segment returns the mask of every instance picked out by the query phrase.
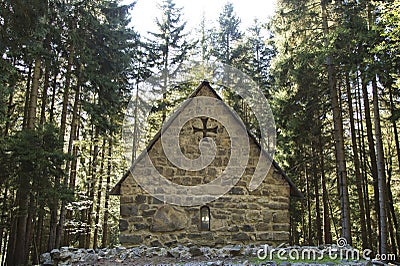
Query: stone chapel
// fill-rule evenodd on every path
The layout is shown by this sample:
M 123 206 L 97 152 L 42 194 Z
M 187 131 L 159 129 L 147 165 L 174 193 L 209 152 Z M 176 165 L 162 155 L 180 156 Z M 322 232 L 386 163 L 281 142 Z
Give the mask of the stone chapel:
M 171 246 L 190 243 L 200 246 L 222 246 L 232 244 L 266 244 L 277 245 L 289 242 L 290 217 L 289 208 L 291 197 L 302 197 L 301 193 L 274 160 L 262 183 L 256 190 L 250 191 L 248 185 L 263 150 L 255 138 L 248 132 L 250 147 L 250 156 L 245 171 L 237 183 L 224 195 L 204 205 L 187 207 L 167 204 L 149 194 L 139 186 L 132 175 L 132 171 L 128 171 L 111 191 L 111 195 L 120 195 L 120 234 L 119 239 L 122 245 L 129 247 L 142 245 L 151 246 Z M 218 121 L 205 117 L 196 117 L 186 123 L 179 136 L 182 144 L 181 149 L 183 154 L 190 158 L 196 158 L 199 154 L 198 144 L 205 135 L 215 140 L 217 152 L 214 161 L 204 169 L 197 171 L 190 171 L 179 169 L 164 157 L 161 142 L 161 130 L 157 133 L 146 149 L 150 159 L 161 174 L 173 182 L 187 186 L 208 183 L 226 167 L 229 157 L 230 141 L 225 129 Z M 207 81 L 203 81 L 189 98 L 202 96 L 213 97 L 222 101 L 218 94 Z M 232 116 L 233 124 L 241 125 L 227 105 L 225 116 Z M 141 167 L 140 161 L 144 158 L 139 155 L 132 167 Z M 169 119 L 176 119 L 180 116 L 178 112 Z M 190 108 L 190 103 L 182 108 Z

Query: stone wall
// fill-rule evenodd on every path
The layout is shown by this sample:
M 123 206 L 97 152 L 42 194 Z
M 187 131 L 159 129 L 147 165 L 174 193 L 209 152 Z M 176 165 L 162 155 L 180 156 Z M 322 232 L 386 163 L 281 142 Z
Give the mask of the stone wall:
M 250 192 L 248 186 L 259 160 L 260 150 L 254 140 L 250 137 L 250 155 L 245 172 L 235 186 L 225 195 L 207 204 L 210 210 L 210 231 L 200 231 L 200 206 L 194 207 L 183 207 L 169 205 L 150 195 L 139 186 L 132 175 L 128 176 L 121 185 L 120 212 L 121 216 L 120 225 L 120 241 L 125 246 L 136 246 L 140 245 L 155 246 L 173 246 L 178 243 L 183 244 L 193 243 L 198 245 L 215 246 L 222 246 L 228 244 L 276 244 L 287 243 L 289 239 L 289 214 L 290 186 L 278 170 L 271 166 L 264 181 L 257 190 Z M 227 166 L 231 156 L 231 140 L 225 128 L 217 121 L 209 119 L 207 127 L 211 128 L 218 127 L 216 134 L 211 135 L 216 145 L 216 157 L 209 166 L 202 170 L 196 171 L 187 171 L 179 169 L 166 159 L 160 139 L 156 140 L 149 152 L 149 157 L 159 173 L 175 183 L 187 186 L 209 183 L 222 173 Z M 200 118 L 194 118 L 186 123 L 180 132 L 180 146 L 183 154 L 192 160 L 200 156 L 199 143 L 202 138 L 202 132 L 193 133 L 193 127 L 202 128 L 202 122 Z M 139 162 L 135 166 L 136 174 L 146 176 L 153 170 L 147 168 Z M 231 116 L 224 106 L 208 106 L 208 108 L 221 108 L 220 115 Z M 213 96 L 206 90 L 200 91 L 200 95 Z M 190 106 L 183 111 L 191 112 L 197 106 Z M 228 117 L 233 123 L 237 122 L 232 118 Z M 160 193 L 164 192 L 160 186 Z

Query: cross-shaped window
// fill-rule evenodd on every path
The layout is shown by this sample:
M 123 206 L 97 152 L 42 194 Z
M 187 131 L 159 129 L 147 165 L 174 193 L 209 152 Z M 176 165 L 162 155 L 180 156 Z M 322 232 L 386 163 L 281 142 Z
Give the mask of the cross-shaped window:
M 216 134 L 217 132 L 218 126 L 213 127 L 211 128 L 207 128 L 207 124 L 209 119 L 208 117 L 202 117 L 199 119 L 201 119 L 203 126 L 202 128 L 198 128 L 193 126 L 193 129 L 194 133 L 198 132 L 202 132 L 203 134 L 203 138 L 205 138 L 207 137 L 207 133 L 212 133 Z

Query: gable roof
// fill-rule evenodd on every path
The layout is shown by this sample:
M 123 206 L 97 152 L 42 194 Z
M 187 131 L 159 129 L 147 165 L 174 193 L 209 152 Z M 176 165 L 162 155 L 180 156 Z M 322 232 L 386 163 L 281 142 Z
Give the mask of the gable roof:
M 206 88 L 220 101 L 224 102 L 220 96 L 217 93 L 210 85 L 208 81 L 204 80 L 192 94 L 188 97 L 188 101 L 184 102 L 178 111 L 174 112 L 172 116 L 167 121 L 164 127 L 164 131 L 168 128 L 177 117 L 184 108 L 190 103 L 192 99 L 198 95 L 202 88 Z M 272 160 L 272 164 L 275 168 L 284 178 L 290 186 L 291 190 L 291 196 L 299 198 L 304 198 L 303 194 L 301 193 L 293 182 L 285 173 L 275 160 Z M 149 143 L 144 151 L 136 158 L 131 167 L 132 168 L 150 151 L 156 142 L 161 136 L 163 128 L 161 128 Z M 110 195 L 120 195 L 121 186 L 130 173 L 129 169 L 124 175 L 118 182 L 110 191 Z M 249 138 L 253 140 L 260 150 L 269 159 L 271 159 L 268 153 L 264 150 L 260 144 L 250 131 L 246 128 L 247 133 Z M 237 116 L 232 113 L 232 116 L 238 119 Z M 231 112 L 232 112 L 231 108 L 226 108 Z

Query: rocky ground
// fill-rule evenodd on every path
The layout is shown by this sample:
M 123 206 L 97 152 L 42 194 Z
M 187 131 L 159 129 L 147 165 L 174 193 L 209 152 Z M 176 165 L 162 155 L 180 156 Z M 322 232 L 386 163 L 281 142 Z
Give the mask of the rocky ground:
M 95 250 L 91 249 L 80 249 L 67 247 L 63 247 L 41 255 L 41 265 L 47 266 L 66 265 L 158 265 L 162 266 L 173 265 L 199 266 L 202 265 L 271 265 L 294 266 L 317 265 L 325 265 L 329 266 L 338 265 L 351 265 L 355 266 L 374 265 L 389 265 L 376 260 L 365 260 L 358 258 L 343 259 L 343 255 L 347 251 L 355 251 L 349 247 L 343 248 L 335 246 L 319 247 L 284 247 L 278 249 L 267 246 L 259 247 L 252 245 L 250 246 L 226 246 L 221 248 L 217 248 L 190 246 L 181 246 L 169 248 L 157 247 L 147 247 L 143 246 L 129 249 L 122 247 Z M 289 254 L 293 256 L 309 250 L 318 254 L 325 254 L 319 259 L 302 259 L 289 261 L 285 259 Z M 268 255 L 274 252 L 273 259 Z M 267 251 L 268 256 L 265 256 L 265 251 Z

